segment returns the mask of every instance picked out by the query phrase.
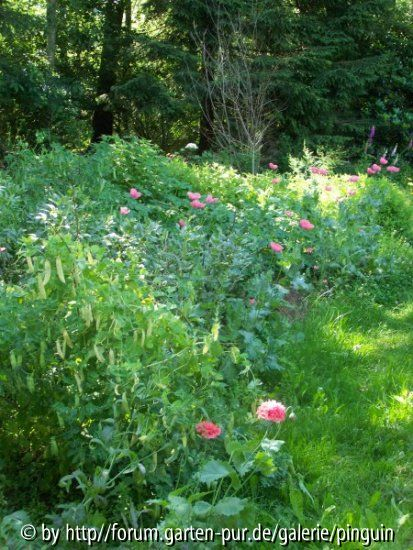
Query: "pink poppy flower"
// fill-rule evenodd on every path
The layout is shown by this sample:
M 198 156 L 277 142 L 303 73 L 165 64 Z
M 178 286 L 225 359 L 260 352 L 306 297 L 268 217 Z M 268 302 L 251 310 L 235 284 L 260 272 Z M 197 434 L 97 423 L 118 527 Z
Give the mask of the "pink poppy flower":
M 201 198 L 201 194 L 199 193 L 188 192 L 187 194 L 188 198 L 192 201 L 197 200 Z
M 130 197 L 133 199 L 139 199 L 142 195 L 142 193 L 137 190 L 138 189 L 132 188 L 130 190 Z
M 276 170 L 278 169 L 278 165 L 271 162 L 268 165 L 268 167 L 272 170 Z
M 256 412 L 258 418 L 270 421 L 279 423 L 284 421 L 286 417 L 286 407 L 281 403 L 274 400 L 269 400 L 262 403 L 258 408 Z
M 276 178 L 272 179 L 272 182 L 273 184 L 277 184 L 281 182 L 281 178 L 277 177 L 279 178 Z
M 292 211 L 288 210 L 287 209 L 284 213 L 287 217 L 291 217 L 295 214 Z
M 186 226 L 186 222 L 184 220 L 180 219 L 178 222 L 178 224 L 180 228 L 184 228 Z
M 120 214 L 123 215 L 128 215 L 130 213 L 130 209 L 126 207 L 120 207 Z
M 328 170 L 324 168 L 319 168 L 315 166 L 311 166 L 310 169 L 311 173 L 325 176 L 328 175 Z
M 192 200 L 190 203 L 191 207 L 195 208 L 196 209 L 201 209 L 205 208 L 206 205 L 198 200 Z
M 324 189 L 328 192 L 331 192 L 333 188 L 331 187 L 333 186 L 328 185 L 324 187 L 326 188 Z
M 196 426 L 196 430 L 198 434 L 202 437 L 206 439 L 214 439 L 218 437 L 222 432 L 221 428 L 217 425 L 212 422 L 206 421 L 201 421 Z
M 388 172 L 393 173 L 398 173 L 400 170 L 400 168 L 395 166 L 388 166 L 387 169 Z
M 315 227 L 314 226 L 309 220 L 303 219 L 299 222 L 300 227 L 305 230 L 311 230 Z
M 386 156 L 382 156 L 380 159 L 380 164 L 384 165 L 388 164 L 388 160 L 384 157 Z
M 353 175 L 348 178 L 348 182 L 350 182 L 354 183 L 359 181 L 360 177 L 357 175 Z
M 373 175 L 376 174 L 376 171 L 370 167 L 367 168 L 367 172 L 369 175 Z
M 377 165 L 379 164 L 374 164 L 370 167 L 376 172 L 382 171 L 381 170 L 381 166 Z
M 281 244 L 273 242 L 270 242 L 269 246 L 273 251 L 277 253 L 281 253 L 283 251 L 283 247 Z
M 214 198 L 213 196 L 209 194 L 206 198 L 205 201 L 208 204 L 212 204 L 218 202 L 218 198 Z

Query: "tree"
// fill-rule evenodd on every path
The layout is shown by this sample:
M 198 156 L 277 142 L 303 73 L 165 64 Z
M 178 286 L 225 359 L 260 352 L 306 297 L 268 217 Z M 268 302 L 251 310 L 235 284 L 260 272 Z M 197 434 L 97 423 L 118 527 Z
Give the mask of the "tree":
M 205 25 L 202 31 L 202 37 L 198 44 L 201 54 L 201 77 L 205 85 L 201 94 L 200 103 L 201 110 L 199 126 L 199 152 L 200 154 L 212 148 L 214 139 L 214 124 L 215 112 L 211 94 L 209 88 L 208 84 L 212 82 L 214 77 L 212 64 L 209 62 L 215 55 L 217 45 L 216 26 L 214 22 L 211 10 L 207 10 L 205 16 Z
M 105 135 L 112 135 L 114 127 L 114 113 L 112 108 L 110 95 L 113 87 L 117 81 L 117 70 L 122 48 L 122 23 L 126 4 L 124 0 L 106 0 L 105 7 L 103 41 L 98 79 L 96 105 L 92 118 L 93 142 L 99 141 Z
M 198 139 L 201 152 L 216 147 L 228 149 L 233 155 L 247 143 L 266 160 L 300 154 L 304 140 L 314 150 L 320 143 L 333 148 L 339 146 L 356 155 L 369 127 L 374 124 L 384 147 L 397 143 L 408 143 L 413 124 L 412 56 L 413 34 L 411 0 L 179 0 L 0 0 L 0 140 L 6 150 L 20 138 L 32 146 L 59 141 L 71 147 L 87 147 L 91 134 L 94 142 L 116 130 L 121 134 L 138 134 L 171 151 Z M 250 113 L 265 113 L 266 134 L 259 139 L 263 150 L 251 136 L 259 134 L 255 120 L 247 124 L 248 134 L 242 135 L 242 119 L 249 108 Z M 223 121 L 229 122 L 231 140 L 222 140 Z M 218 13 L 220 17 L 220 35 L 216 26 Z M 247 96 L 254 99 L 247 109 Z M 230 97 L 244 98 L 235 103 Z
M 269 95 L 270 73 L 262 71 L 259 64 L 257 17 L 256 10 L 250 12 L 248 22 L 244 21 L 242 14 L 232 15 L 225 11 L 211 14 L 214 42 L 211 48 L 210 35 L 198 36 L 197 38 L 202 55 L 202 65 L 204 72 L 205 88 L 199 100 L 202 117 L 206 122 L 207 138 L 201 134 L 201 141 L 206 140 L 209 146 L 214 145 L 230 154 L 235 164 L 242 159 L 241 167 L 247 161 L 253 174 L 257 171 L 266 132 L 270 122 L 270 104 Z
M 212 57 L 217 46 L 215 14 L 224 11 L 228 14 L 236 14 L 245 0 L 182 0 L 178 3 L 165 0 L 149 0 L 145 8 L 148 12 L 150 17 L 159 19 L 163 17 L 166 30 L 163 38 L 164 44 L 163 52 L 168 51 L 171 60 L 178 60 L 172 62 L 176 69 L 176 74 L 180 80 L 180 84 L 189 101 L 198 105 L 198 130 L 199 152 L 201 153 L 212 148 L 214 141 L 214 111 L 207 88 L 207 81 L 212 79 L 211 67 L 205 63 L 206 59 L 203 55 L 203 47 L 205 46 Z M 197 82 L 195 95 L 193 86 L 188 84 L 192 84 L 195 78 Z M 183 59 L 185 59 L 185 67 L 182 71 Z M 167 51 L 165 45 L 169 46 Z
M 132 24 L 132 0 L 126 0 L 125 9 L 125 26 L 128 32 L 131 32 Z
M 56 28 L 57 18 L 56 16 L 57 0 L 47 0 L 47 28 L 46 32 L 47 36 L 47 55 L 51 71 L 53 72 L 55 69 L 56 40 Z

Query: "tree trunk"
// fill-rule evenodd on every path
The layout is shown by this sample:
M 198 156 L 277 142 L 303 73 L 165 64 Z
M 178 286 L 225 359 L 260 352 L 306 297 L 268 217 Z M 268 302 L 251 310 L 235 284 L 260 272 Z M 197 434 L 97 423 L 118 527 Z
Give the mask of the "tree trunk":
M 203 103 L 200 120 L 199 131 L 199 153 L 201 154 L 205 151 L 211 149 L 213 142 L 213 120 L 214 114 L 213 110 L 212 101 L 208 93 L 206 93 Z
M 125 13 L 125 26 L 127 31 L 130 32 L 132 27 L 132 0 L 126 0 Z
M 118 63 L 122 46 L 122 23 L 125 6 L 125 0 L 106 0 L 104 31 L 103 42 L 100 64 L 97 88 L 97 105 L 93 114 L 92 124 L 93 130 L 92 142 L 96 142 L 101 140 L 103 135 L 113 135 L 114 116 L 109 97 L 112 88 L 116 83 L 116 76 Z
M 209 66 L 208 60 L 203 54 L 203 58 L 201 71 L 202 73 L 201 78 L 203 78 L 205 83 L 205 94 L 202 103 L 199 128 L 199 152 L 200 154 L 212 148 L 214 136 L 214 111 L 208 83 L 210 83 L 213 79 L 213 75 Z M 211 36 L 206 36 L 205 39 L 206 40 L 205 47 L 209 48 L 210 55 L 214 55 L 211 52 L 216 46 Z M 210 28 L 208 32 L 212 32 Z
M 57 0 L 47 0 L 47 27 L 46 31 L 47 39 L 47 56 L 49 63 L 51 71 L 53 72 L 55 68 L 56 41 L 56 32 L 57 18 L 56 16 Z

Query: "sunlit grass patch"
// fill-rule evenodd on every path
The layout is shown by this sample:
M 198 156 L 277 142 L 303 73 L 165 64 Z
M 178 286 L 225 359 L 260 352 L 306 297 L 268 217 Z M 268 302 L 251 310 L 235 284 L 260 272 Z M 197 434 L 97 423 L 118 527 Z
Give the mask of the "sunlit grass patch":
M 290 367 L 284 377 L 285 384 L 297 398 L 298 417 L 287 443 L 292 448 L 296 468 L 305 476 L 306 482 L 323 510 L 332 506 L 325 521 L 341 523 L 351 520 L 351 524 L 366 525 L 365 509 L 371 510 L 376 520 L 395 527 L 402 523 L 397 548 L 404 548 L 410 520 L 406 515 L 412 503 L 413 487 L 408 473 L 413 466 L 410 443 L 412 431 L 413 346 L 410 322 L 412 303 L 393 311 L 348 294 L 335 299 L 317 301 L 305 320 L 297 324 L 297 329 L 305 335 L 300 347 L 290 347 L 287 354 Z M 373 507 L 370 502 L 376 492 L 380 495 Z

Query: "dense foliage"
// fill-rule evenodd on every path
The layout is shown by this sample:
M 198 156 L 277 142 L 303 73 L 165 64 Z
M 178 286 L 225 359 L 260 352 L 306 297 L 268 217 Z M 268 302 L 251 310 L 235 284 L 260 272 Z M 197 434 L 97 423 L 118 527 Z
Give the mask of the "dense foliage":
M 4 517 L 0 527 L 0 541 L 13 547 L 23 522 L 99 526 L 105 522 L 123 522 L 127 525 L 169 527 L 230 525 L 253 528 L 258 523 L 319 521 L 325 507 L 319 490 L 310 494 L 306 479 L 293 466 L 301 458 L 292 454 L 288 442 L 307 400 L 287 390 L 285 379 L 292 365 L 289 350 L 301 345 L 303 335 L 292 322 L 314 290 L 329 295 L 353 291 L 379 304 L 395 306 L 408 296 L 413 282 L 412 207 L 401 184 L 404 174 L 385 170 L 372 175 L 334 174 L 331 158 L 317 159 L 309 152 L 301 159 L 291 159 L 292 172 L 274 180 L 274 169 L 257 176 L 245 176 L 219 165 L 191 164 L 180 157 L 167 158 L 145 141 L 102 141 L 90 156 L 81 156 L 57 146 L 38 154 L 23 148 L 7 159 L 8 169 L 1 172 L 0 191 L 1 298 L 0 303 L 0 511 Z M 281 402 L 279 422 L 267 421 L 261 403 Z M 399 498 L 392 520 L 395 529 L 405 507 Z M 214 422 L 202 429 L 200 421 Z M 389 505 L 392 494 L 383 497 Z
M 264 134 L 260 140 L 260 149 L 268 159 L 275 154 L 286 164 L 288 154 L 300 152 L 305 141 L 311 148 L 323 146 L 346 149 L 358 156 L 353 144 L 362 142 L 372 124 L 377 126 L 377 138 L 382 146 L 407 146 L 412 134 L 413 112 L 412 64 L 413 28 L 411 4 L 406 0 L 284 1 L 224 0 L 186 2 L 113 0 L 1 0 L 0 5 L 0 143 L 3 153 L 19 138 L 32 144 L 62 142 L 76 148 L 88 147 L 89 141 L 114 132 L 150 139 L 166 150 L 176 150 L 189 141 L 199 142 L 202 150 L 213 149 L 217 141 L 217 116 L 212 107 L 219 95 L 218 90 L 222 84 L 216 64 L 223 49 L 237 71 L 241 62 L 246 71 L 241 82 L 232 82 L 232 94 L 243 95 L 244 107 L 257 87 L 265 91 Z M 236 114 L 226 111 L 220 123 L 229 128 L 235 124 Z M 242 87 L 247 80 L 252 82 L 251 90 Z M 225 86 L 231 77 L 227 70 Z M 208 52 L 209 64 L 202 54 Z

